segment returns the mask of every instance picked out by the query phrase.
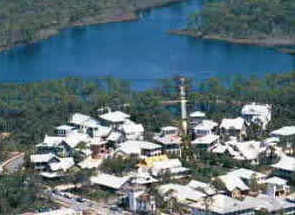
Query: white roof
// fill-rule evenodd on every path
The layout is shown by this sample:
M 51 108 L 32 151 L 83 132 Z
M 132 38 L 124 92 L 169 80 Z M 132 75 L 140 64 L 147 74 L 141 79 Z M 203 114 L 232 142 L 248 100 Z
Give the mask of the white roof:
M 238 177 L 231 175 L 223 175 L 218 177 L 223 183 L 228 191 L 232 192 L 233 191 L 236 189 L 238 189 L 242 191 L 249 190 L 249 188 L 243 181 L 240 177 Z
M 71 130 L 75 128 L 73 126 L 65 125 L 59 125 L 61 126 L 57 126 L 56 129 L 59 130 Z
M 241 177 L 239 178 L 250 180 L 253 174 L 256 174 L 256 177 L 261 178 L 266 177 L 266 175 L 262 173 L 248 169 L 242 168 L 238 169 L 232 171 L 228 173 L 228 175 L 232 175 L 237 177 Z
M 219 136 L 217 135 L 210 134 L 205 136 L 204 136 L 196 138 L 196 139 L 191 142 L 191 144 L 195 145 L 200 144 L 211 144 L 218 140 L 219 138 Z
M 257 159 L 259 155 L 259 154 L 266 149 L 261 147 L 261 143 L 257 141 L 249 141 L 245 142 L 237 142 L 233 145 L 237 147 L 239 151 L 241 156 L 244 157 L 245 160 L 252 160 Z
M 251 205 L 244 204 L 243 202 L 225 195 L 221 194 L 217 194 L 212 197 L 212 204 L 210 204 L 210 206 L 208 210 L 211 212 L 214 212 L 218 214 L 225 214 L 232 213 L 243 210 L 252 209 L 253 209 L 253 206 Z M 200 201 L 195 203 L 190 204 L 191 207 L 204 210 L 206 209 L 206 204 L 205 206 L 204 201 Z
M 98 168 L 102 162 L 102 159 L 92 159 L 92 157 L 90 156 L 88 157 L 79 163 L 78 162 L 78 166 L 79 166 L 83 169 L 87 169 Z
M 263 143 L 267 144 L 276 143 L 280 142 L 280 139 L 277 137 L 270 137 L 265 139 L 264 138 Z
M 211 120 L 204 120 L 199 124 L 197 125 L 192 129 L 197 130 L 211 130 L 218 125 L 217 123 Z
M 130 179 L 129 175 L 128 177 L 118 177 L 113 175 L 101 173 L 102 174 L 100 174 L 96 176 L 92 176 L 90 179 L 91 183 L 107 187 L 114 189 L 119 189 Z
M 59 158 L 57 158 L 54 154 L 50 153 L 46 154 L 35 154 L 30 156 L 30 159 L 32 163 L 46 163 L 50 161 L 51 159 L 56 158 L 59 160 Z
M 295 204 L 287 201 L 283 199 L 277 198 L 270 198 L 269 196 L 261 194 L 260 194 L 256 197 L 246 196 L 243 202 L 246 205 L 248 205 L 254 208 L 261 209 L 267 209 L 268 212 L 277 212 L 282 210 L 283 209 L 294 208 L 295 206 Z
M 65 140 L 65 137 L 55 136 L 49 136 L 46 134 L 44 138 L 43 143 L 39 144 L 39 146 L 43 145 L 50 146 L 58 146 L 61 142 Z
M 69 121 L 70 123 L 78 125 L 86 126 L 91 127 L 95 127 L 99 125 L 98 121 L 93 118 L 90 116 L 83 114 L 79 113 L 75 113 L 75 115 L 74 113 Z
M 223 128 L 227 130 L 230 129 L 241 130 L 243 128 L 244 124 L 244 122 L 245 122 L 243 118 L 239 117 L 238 118 L 232 119 L 223 119 L 220 125 L 220 128 Z
M 140 156 L 142 149 L 151 150 L 161 149 L 161 146 L 157 144 L 151 142 L 143 141 L 128 140 L 128 141 L 121 143 L 119 148 L 115 151 L 121 151 L 125 153 L 126 154 L 139 154 Z
M 207 183 L 201 182 L 196 180 L 192 180 L 185 186 L 187 186 L 193 189 L 197 189 L 200 188 L 204 190 L 206 194 L 211 195 L 215 194 L 216 193 L 216 189 L 214 187 Z
M 164 126 L 166 127 L 162 127 L 161 130 L 164 131 L 178 130 L 178 127 L 172 126 Z
M 195 112 L 190 113 L 190 117 L 204 117 L 207 115 L 203 112 L 199 111 L 195 111 Z
M 59 158 L 60 162 L 56 162 L 52 163 L 49 164 L 51 170 L 54 171 L 61 170 L 65 171 L 72 167 L 75 164 L 73 158 L 71 157 L 67 158 Z
M 285 126 L 287 127 L 283 127 L 277 130 L 273 131 L 270 133 L 271 135 L 280 136 L 288 136 L 295 135 L 295 126 Z
M 167 184 L 159 186 L 158 191 L 161 196 L 165 196 L 172 191 L 171 195 L 176 198 L 179 202 L 183 202 L 191 200 L 192 201 L 197 201 L 201 199 L 201 198 L 205 196 L 205 194 L 201 192 L 187 186 L 178 184 Z
M 133 133 L 144 132 L 144 128 L 142 124 L 137 124 L 129 120 L 123 124 L 122 127 L 123 132 L 125 132 L 127 134 Z
M 64 142 L 66 142 L 71 148 L 75 148 L 80 142 L 90 143 L 92 138 L 87 134 L 83 133 L 79 133 L 77 130 L 76 132 L 72 132 L 67 136 L 65 137 Z
M 288 181 L 289 180 L 283 179 L 279 177 L 274 176 L 274 177 L 269 178 L 265 180 L 265 183 L 277 185 L 287 185 Z
M 279 169 L 290 171 L 295 171 L 295 158 L 293 157 L 288 156 L 284 155 L 283 155 L 278 163 L 272 165 L 272 167 Z
M 170 169 L 180 167 L 182 167 L 182 164 L 180 160 L 176 158 L 177 159 L 171 159 L 162 161 L 154 162 L 153 170 L 154 169 L 160 170 L 165 169 Z
M 244 115 L 268 115 L 270 111 L 271 107 L 270 105 L 266 104 L 260 104 L 253 103 L 245 105 L 244 105 L 241 112 Z
M 123 122 L 131 116 L 127 114 L 120 111 L 113 111 L 115 112 L 111 112 L 104 114 L 100 115 L 100 118 L 105 119 L 103 120 L 109 121 L 113 123 Z
M 149 184 L 153 183 L 158 182 L 158 180 L 151 176 L 149 173 L 145 172 L 139 172 L 137 173 L 129 176 L 132 178 L 131 183 L 134 184 L 141 184 L 141 185 L 145 184 Z
M 54 178 L 62 176 L 62 174 L 58 172 L 40 172 L 40 174 L 42 177 L 49 178 Z

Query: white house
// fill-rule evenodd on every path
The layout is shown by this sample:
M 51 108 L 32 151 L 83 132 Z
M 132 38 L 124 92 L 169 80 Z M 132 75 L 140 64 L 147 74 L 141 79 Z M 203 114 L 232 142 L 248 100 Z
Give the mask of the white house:
M 144 128 L 142 124 L 138 124 L 128 119 L 128 120 L 125 121 L 121 128 L 121 129 L 127 140 L 143 140 L 144 138 Z
M 151 142 L 143 141 L 133 141 L 129 140 L 120 144 L 119 149 L 118 147 L 114 153 L 117 157 L 117 155 L 126 156 L 135 155 L 141 158 L 151 157 L 154 156 L 162 154 L 162 146 Z
M 180 132 L 178 128 L 173 126 L 169 126 L 165 127 L 162 127 L 160 133 L 156 134 L 155 133 L 154 139 L 157 143 L 161 144 L 163 147 L 164 152 L 171 154 L 175 154 L 180 155 L 181 149 L 181 141 Z
M 267 104 L 260 104 L 252 103 L 250 104 L 244 105 L 241 111 L 241 114 L 248 124 L 253 123 L 255 123 L 262 126 L 263 129 L 266 129 L 267 124 L 271 121 L 271 106 Z
M 278 163 L 271 165 L 271 166 L 277 170 L 277 174 L 282 177 L 286 178 L 290 178 L 293 173 L 294 173 L 295 169 L 295 158 L 290 156 L 282 155 Z
M 266 175 L 262 173 L 253 170 L 242 168 L 238 169 L 233 170 L 226 175 L 238 177 L 244 180 L 249 184 L 252 178 L 255 176 L 255 179 L 258 181 L 256 182 L 261 184 L 265 183 Z
M 113 175 L 103 173 L 99 173 L 97 174 L 99 175 L 90 177 L 90 181 L 92 185 L 97 185 L 108 188 L 114 190 L 120 190 L 130 179 L 130 177 L 128 176 L 124 177 L 120 177 Z
M 200 123 L 205 119 L 206 115 L 204 112 L 199 111 L 195 111 L 195 112 L 190 113 L 190 122 L 192 126 L 196 125 Z
M 214 134 L 213 130 L 219 125 L 215 122 L 211 120 L 203 120 L 202 122 L 197 125 L 193 127 L 193 133 L 194 137 L 200 137 L 208 135 Z
M 223 119 L 219 127 L 220 127 L 221 134 L 224 136 L 232 136 L 236 137 L 240 140 L 242 140 L 245 135 L 246 137 L 246 130 L 245 121 L 243 118 L 239 117 L 238 118 L 230 119 Z
M 227 192 L 234 198 L 239 197 L 244 194 L 247 194 L 250 189 L 244 182 L 240 177 L 234 175 L 226 174 L 227 175 L 218 176 L 217 178 L 223 183 L 225 187 Z
M 40 175 L 47 178 L 53 178 L 62 176 L 61 172 L 65 172 L 73 166 L 74 166 L 74 161 L 72 157 L 64 158 L 62 158 L 58 157 L 51 153 L 47 154 L 39 154 L 31 155 L 30 158 L 31 162 L 34 166 L 35 169 L 40 171 Z
M 98 116 L 101 120 L 103 125 L 109 126 L 115 129 L 119 128 L 117 127 L 123 124 L 126 120 L 130 118 L 130 115 L 127 114 L 120 111 L 113 111 L 115 112 L 109 112 Z

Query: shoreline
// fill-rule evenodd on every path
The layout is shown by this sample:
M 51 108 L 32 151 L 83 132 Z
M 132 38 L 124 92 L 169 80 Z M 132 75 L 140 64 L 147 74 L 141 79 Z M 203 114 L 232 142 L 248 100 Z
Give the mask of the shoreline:
M 262 46 L 263 47 L 272 48 L 282 53 L 293 55 L 295 55 L 295 47 L 294 48 L 290 48 L 290 46 L 295 46 L 295 42 L 295 38 L 261 38 L 263 39 L 255 38 L 246 38 L 240 39 L 234 38 L 230 38 L 218 35 L 205 35 L 199 34 L 191 30 L 185 29 L 181 29 L 183 30 L 169 30 L 168 33 L 169 34 L 184 36 L 188 36 L 192 37 L 196 39 L 208 40 L 217 41 L 221 41 L 235 44 L 246 45 Z
M 10 45 L 4 46 L 0 46 L 0 53 L 20 46 L 33 44 L 41 41 L 46 40 L 61 33 L 61 31 L 68 28 L 72 28 L 86 26 L 105 24 L 111 23 L 122 22 L 126 22 L 135 21 L 139 19 L 136 12 L 139 12 L 151 9 L 165 7 L 175 3 L 179 3 L 187 0 L 168 0 L 165 2 L 159 1 L 151 3 L 146 3 L 148 4 L 139 7 L 132 11 L 124 11 L 123 13 L 111 16 L 105 17 L 104 14 L 96 15 L 98 16 L 83 17 L 82 20 L 55 27 L 50 27 L 39 30 L 37 34 L 37 39 L 30 41 L 26 42 L 22 41 L 18 41 Z

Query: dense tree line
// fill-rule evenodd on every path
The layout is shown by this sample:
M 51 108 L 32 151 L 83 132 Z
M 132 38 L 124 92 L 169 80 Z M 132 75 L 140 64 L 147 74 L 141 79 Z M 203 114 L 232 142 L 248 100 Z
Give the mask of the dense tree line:
M 37 40 L 44 39 L 58 33 L 59 30 L 68 27 L 78 25 L 88 25 L 129 18 L 134 18 L 135 14 L 134 12 L 141 9 L 169 3 L 169 1 L 157 0 L 83 0 L 85 1 L 77 0 L 2 0 L 0 3 L 0 50 L 3 48 L 9 48 L 15 44 L 33 42 Z
M 255 37 L 253 38 L 275 37 L 275 38 L 288 36 L 293 37 L 295 30 L 295 16 L 294 12 L 295 8 L 295 2 L 291 0 L 226 0 L 224 1 L 209 1 L 200 13 L 196 13 L 191 16 L 191 27 L 203 34 L 214 35 L 218 35 L 235 38 L 248 38 Z

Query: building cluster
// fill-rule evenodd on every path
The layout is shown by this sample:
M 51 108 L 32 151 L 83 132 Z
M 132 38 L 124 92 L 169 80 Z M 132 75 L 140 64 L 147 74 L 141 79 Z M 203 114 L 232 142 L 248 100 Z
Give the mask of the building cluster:
M 276 213 L 295 214 L 295 205 L 288 182 L 295 170 L 295 158 L 289 155 L 293 153 L 292 141 L 295 135 L 295 126 L 289 126 L 270 132 L 269 137 L 262 140 L 249 140 L 248 133 L 252 125 L 264 132 L 271 120 L 271 106 L 253 103 L 245 105 L 242 109 L 240 117 L 223 119 L 219 123 L 207 118 L 205 113 L 198 111 L 191 113 L 189 117 L 190 127 L 191 146 L 203 149 L 217 155 L 229 155 L 233 160 L 248 161 L 254 165 L 259 164 L 261 155 L 266 156 L 278 156 L 278 161 L 270 167 L 274 170 L 264 173 L 244 168 L 233 169 L 226 174 L 212 178 L 210 182 L 192 180 L 187 183 L 165 183 L 166 178 L 177 180 L 190 178 L 191 170 L 181 163 L 182 145 L 181 129 L 173 126 L 162 127 L 160 133 L 155 133 L 152 139 L 148 141 L 144 138 L 144 126 L 133 121 L 130 115 L 119 111 L 108 111 L 93 117 L 78 113 L 73 114 L 66 124 L 55 128 L 55 135 L 45 135 L 44 140 L 36 146 L 36 153 L 31 156 L 31 162 L 40 175 L 48 180 L 63 177 L 74 166 L 81 168 L 98 168 L 104 159 L 115 157 L 136 157 L 140 160 L 135 170 L 121 177 L 97 171 L 97 175 L 90 177 L 91 185 L 106 188 L 118 193 L 131 211 L 151 214 L 155 213 L 157 207 L 156 194 L 148 192 L 152 185 L 156 185 L 157 195 L 161 196 L 162 201 L 166 202 L 171 214 L 176 214 L 173 204 L 177 204 L 184 208 L 188 214 L 254 214 L 258 211 L 266 211 L 270 213 Z

